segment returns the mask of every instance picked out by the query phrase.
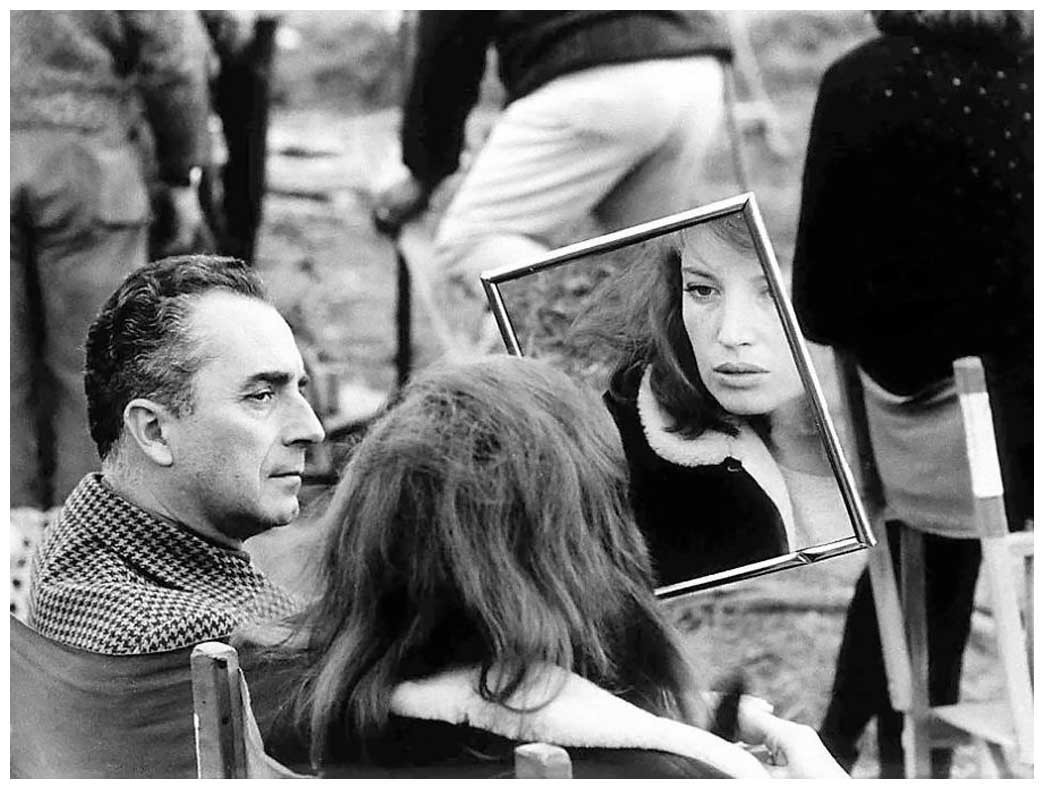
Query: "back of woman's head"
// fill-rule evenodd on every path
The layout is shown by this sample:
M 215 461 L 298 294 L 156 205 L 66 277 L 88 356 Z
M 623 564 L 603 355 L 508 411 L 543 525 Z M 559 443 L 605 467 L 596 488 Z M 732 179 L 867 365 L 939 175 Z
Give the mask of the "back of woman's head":
M 315 758 L 321 761 L 329 737 L 366 738 L 385 722 L 390 690 L 397 682 L 461 665 L 483 666 L 483 696 L 500 702 L 508 698 L 535 665 L 550 661 L 665 711 L 680 685 L 678 659 L 651 593 L 651 573 L 645 547 L 628 508 L 625 465 L 614 427 L 599 401 L 543 362 L 503 356 L 427 373 L 410 385 L 397 405 L 372 427 L 355 452 L 330 506 L 330 540 L 323 565 L 320 597 L 308 616 L 310 654 L 315 656 L 307 704 Z

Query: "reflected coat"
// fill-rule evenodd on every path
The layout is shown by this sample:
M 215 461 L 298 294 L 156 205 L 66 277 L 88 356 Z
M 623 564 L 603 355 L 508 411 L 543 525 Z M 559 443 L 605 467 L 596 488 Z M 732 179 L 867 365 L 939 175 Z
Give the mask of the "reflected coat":
M 789 552 L 788 525 L 793 523 L 790 503 L 782 476 L 761 442 L 749 427 L 744 427 L 736 441 L 712 430 L 690 440 L 656 427 L 657 410 L 642 367 L 633 367 L 616 374 L 603 398 L 617 425 L 629 466 L 631 498 L 637 521 L 648 542 L 659 587 L 778 556 Z M 662 445 L 668 441 L 689 457 L 668 453 Z

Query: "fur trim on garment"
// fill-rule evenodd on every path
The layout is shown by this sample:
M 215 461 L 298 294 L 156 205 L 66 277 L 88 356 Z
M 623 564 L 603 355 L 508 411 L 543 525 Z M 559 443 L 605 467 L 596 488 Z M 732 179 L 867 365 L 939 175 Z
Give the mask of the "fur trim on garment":
M 483 699 L 478 691 L 479 669 L 475 667 L 455 669 L 429 678 L 401 683 L 393 692 L 390 711 L 396 715 L 426 720 L 437 720 L 480 729 L 517 741 L 550 743 L 564 747 L 638 749 L 666 752 L 700 761 L 736 778 L 767 777 L 768 773 L 756 759 L 741 748 L 701 729 L 647 712 L 597 686 L 576 674 L 548 665 L 508 700 L 509 707 Z
M 692 439 L 667 430 L 671 423 L 670 417 L 664 412 L 651 389 L 649 370 L 645 370 L 637 395 L 637 409 L 646 439 L 652 451 L 666 461 L 685 467 L 707 466 L 720 464 L 730 457 L 740 461 L 744 469 L 758 484 L 774 503 L 782 518 L 789 545 L 797 545 L 793 511 L 788 489 L 778 465 L 761 439 L 748 424 L 742 421 L 738 422 L 739 434 L 732 436 L 710 429 Z

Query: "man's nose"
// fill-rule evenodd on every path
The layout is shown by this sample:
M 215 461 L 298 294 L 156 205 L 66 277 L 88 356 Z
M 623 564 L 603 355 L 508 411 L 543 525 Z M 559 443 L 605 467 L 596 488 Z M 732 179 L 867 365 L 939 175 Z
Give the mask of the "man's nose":
M 325 430 L 308 401 L 302 394 L 296 393 L 291 409 L 286 436 L 286 444 L 317 444 L 325 438 Z

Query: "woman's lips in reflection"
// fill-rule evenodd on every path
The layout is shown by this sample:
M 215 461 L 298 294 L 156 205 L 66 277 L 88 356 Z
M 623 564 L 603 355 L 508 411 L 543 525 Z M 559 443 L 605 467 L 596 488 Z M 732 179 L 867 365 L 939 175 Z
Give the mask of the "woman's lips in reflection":
M 713 369 L 719 373 L 729 375 L 744 375 L 764 373 L 770 372 L 765 368 L 754 364 L 743 362 L 728 362 L 717 365 Z
M 713 370 L 716 377 L 722 386 L 733 388 L 746 388 L 759 386 L 763 379 L 770 371 L 758 365 L 745 362 L 727 362 L 715 366 Z

